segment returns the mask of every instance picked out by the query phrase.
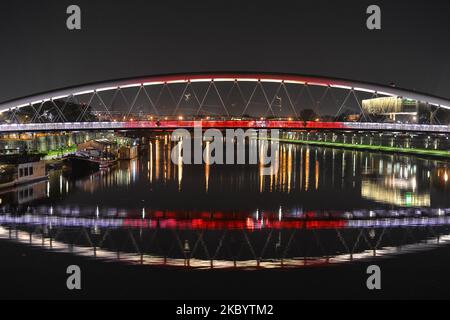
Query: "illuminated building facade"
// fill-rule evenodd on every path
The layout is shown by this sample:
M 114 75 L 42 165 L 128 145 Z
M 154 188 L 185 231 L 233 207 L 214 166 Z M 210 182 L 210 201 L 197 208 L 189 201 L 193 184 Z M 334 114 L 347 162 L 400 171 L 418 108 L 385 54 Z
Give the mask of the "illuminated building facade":
M 427 104 L 416 100 L 397 97 L 382 97 L 370 99 L 362 100 L 362 107 L 365 113 L 369 114 L 371 118 L 375 118 L 380 121 L 386 122 L 407 123 L 430 124 L 432 117 L 432 111 Z

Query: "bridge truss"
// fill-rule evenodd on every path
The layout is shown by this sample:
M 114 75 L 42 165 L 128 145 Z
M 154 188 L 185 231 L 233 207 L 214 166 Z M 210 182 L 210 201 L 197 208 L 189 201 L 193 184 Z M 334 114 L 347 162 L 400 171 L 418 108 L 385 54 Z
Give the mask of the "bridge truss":
M 378 121 L 362 107 L 363 100 L 381 97 L 396 97 L 414 100 L 426 105 L 430 113 L 430 124 L 446 125 L 446 111 L 450 109 L 450 100 L 396 88 L 346 80 L 296 75 L 233 73 L 212 73 L 210 74 L 190 74 L 157 76 L 97 83 L 54 91 L 5 102 L 0 105 L 0 125 L 10 125 L 44 124 L 43 129 L 49 124 L 86 123 L 130 123 L 141 121 L 201 120 L 289 120 L 327 122 L 347 122 L 374 123 Z M 82 125 L 78 125 L 78 129 L 84 129 Z M 65 129 L 61 125 L 58 129 Z M 8 127 L 3 126 L 6 132 Z

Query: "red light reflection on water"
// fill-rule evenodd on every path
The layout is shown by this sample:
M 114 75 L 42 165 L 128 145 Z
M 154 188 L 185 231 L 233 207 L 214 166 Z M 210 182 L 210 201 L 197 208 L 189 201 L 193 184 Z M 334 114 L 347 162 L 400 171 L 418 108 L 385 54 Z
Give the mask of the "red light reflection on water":
M 228 219 L 230 220 L 196 218 L 191 219 L 159 218 L 150 220 L 142 219 L 124 219 L 124 226 L 129 227 L 155 228 L 170 229 L 209 229 L 213 230 L 222 229 L 236 229 L 249 230 L 272 229 L 320 229 L 343 228 L 347 226 L 347 220 L 292 220 L 273 220 L 269 219 L 259 220 L 254 220 L 250 218 L 242 219 Z

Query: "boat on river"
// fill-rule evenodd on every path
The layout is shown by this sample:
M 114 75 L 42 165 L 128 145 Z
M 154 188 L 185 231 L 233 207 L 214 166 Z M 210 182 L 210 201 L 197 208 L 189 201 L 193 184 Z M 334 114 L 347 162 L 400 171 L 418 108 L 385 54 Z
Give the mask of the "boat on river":
M 117 164 L 117 160 L 115 157 L 108 155 L 94 154 L 87 151 L 79 151 L 68 155 L 63 158 L 63 162 L 64 166 L 69 168 L 73 172 L 92 172 L 113 167 Z

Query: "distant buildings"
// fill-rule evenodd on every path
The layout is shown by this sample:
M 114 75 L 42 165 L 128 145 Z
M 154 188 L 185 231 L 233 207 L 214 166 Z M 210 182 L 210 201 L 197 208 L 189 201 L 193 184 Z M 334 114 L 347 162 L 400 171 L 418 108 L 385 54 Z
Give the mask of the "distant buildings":
M 430 124 L 432 117 L 432 109 L 425 103 L 414 100 L 397 97 L 380 97 L 382 98 L 377 98 L 362 100 L 362 107 L 365 114 L 369 115 L 371 119 L 377 122 L 386 122 L 407 123 Z

